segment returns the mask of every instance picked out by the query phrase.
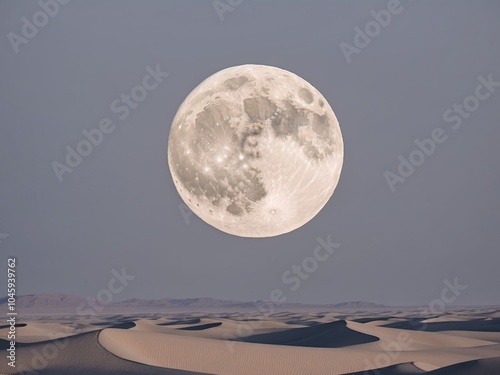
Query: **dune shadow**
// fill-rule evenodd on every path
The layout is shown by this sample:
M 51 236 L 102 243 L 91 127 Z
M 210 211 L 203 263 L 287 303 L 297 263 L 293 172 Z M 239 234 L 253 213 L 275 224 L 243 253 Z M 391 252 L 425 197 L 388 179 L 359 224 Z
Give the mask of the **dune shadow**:
M 294 346 L 330 348 L 337 348 L 379 341 L 378 337 L 369 335 L 355 331 L 347 327 L 346 321 L 337 321 L 335 322 L 321 324 L 310 327 L 297 328 L 276 332 L 254 335 L 242 338 L 241 341 L 252 343 L 258 343 L 279 345 Z
M 500 332 L 500 318 L 494 318 L 489 320 L 479 319 L 464 321 L 437 322 L 431 323 L 421 322 L 427 319 L 420 318 L 398 322 L 394 322 L 383 326 L 383 327 L 433 332 L 446 331 L 450 330 L 469 331 L 494 332 Z
M 412 363 L 403 363 L 394 365 L 377 369 L 351 373 L 345 373 L 341 375 L 403 375 L 413 375 L 429 373 L 423 370 L 422 370 L 416 366 Z
M 197 324 L 201 322 L 201 319 L 199 318 L 194 318 L 196 319 L 182 320 L 177 320 L 179 321 L 160 323 L 159 323 L 155 325 L 162 326 L 169 326 L 178 325 L 193 324 Z
M 211 323 L 200 325 L 187 327 L 177 328 L 177 330 L 181 330 L 198 331 L 212 328 L 217 327 L 222 325 L 222 323 L 221 322 L 217 322 L 215 323 Z

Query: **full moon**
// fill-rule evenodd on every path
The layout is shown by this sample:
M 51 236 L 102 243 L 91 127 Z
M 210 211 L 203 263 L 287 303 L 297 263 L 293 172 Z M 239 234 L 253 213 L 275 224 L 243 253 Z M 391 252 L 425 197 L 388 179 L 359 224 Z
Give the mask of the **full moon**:
M 322 94 L 308 82 L 291 72 L 275 67 L 260 65 L 243 65 L 224 69 L 207 78 L 190 93 L 181 105 L 173 120 L 168 142 L 168 163 L 175 187 L 182 199 L 193 212 L 207 223 L 224 232 L 241 237 L 270 237 L 290 232 L 304 225 L 317 215 L 331 197 L 338 183 L 343 163 L 343 140 L 338 121 L 332 109 Z

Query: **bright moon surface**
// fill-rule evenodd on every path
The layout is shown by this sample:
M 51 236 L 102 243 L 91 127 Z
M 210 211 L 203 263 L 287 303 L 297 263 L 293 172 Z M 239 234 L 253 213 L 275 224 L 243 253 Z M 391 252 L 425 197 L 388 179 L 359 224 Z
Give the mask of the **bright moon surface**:
M 212 226 L 227 233 L 244 237 L 270 237 L 293 231 L 310 221 L 328 202 L 338 184 L 343 162 L 343 141 L 338 121 L 331 107 L 319 91 L 301 77 L 280 68 L 260 65 L 243 65 L 225 69 L 210 76 L 192 91 L 180 106 L 173 121 L 168 142 L 168 162 L 175 186 L 182 199 L 195 214 Z

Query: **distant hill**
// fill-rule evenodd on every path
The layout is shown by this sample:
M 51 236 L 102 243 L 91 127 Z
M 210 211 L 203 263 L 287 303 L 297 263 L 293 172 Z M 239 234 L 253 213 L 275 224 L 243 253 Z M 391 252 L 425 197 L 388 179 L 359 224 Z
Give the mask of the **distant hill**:
M 250 310 L 257 311 L 257 306 L 271 303 L 268 301 L 261 301 L 247 302 L 217 299 L 213 298 L 188 298 L 184 299 L 172 298 L 167 298 L 154 300 L 134 298 L 118 302 L 102 303 L 106 306 L 106 310 L 133 311 L 183 310 L 198 311 L 208 310 L 215 311 L 245 311 Z M 40 294 L 36 295 L 16 296 L 16 308 L 20 311 L 41 310 L 66 311 L 75 310 L 79 307 L 90 305 L 86 298 L 64 294 Z M 286 303 L 275 305 L 278 310 L 299 310 L 310 309 L 321 310 L 344 309 L 372 309 L 383 308 L 387 306 L 367 302 L 359 301 L 324 305 L 292 303 Z M 0 308 L 7 303 L 7 297 L 0 298 Z
M 244 308 L 255 308 L 255 304 L 251 302 L 242 302 L 227 300 L 223 300 L 211 298 L 199 298 L 179 299 L 165 298 L 157 300 L 137 299 L 131 299 L 115 303 L 114 306 L 129 307 L 150 307 L 173 308 L 199 307 L 214 308 L 230 308 L 238 306 Z
M 353 302 L 348 302 L 340 303 L 332 305 L 330 306 L 337 308 L 382 308 L 387 307 L 387 306 L 379 304 L 361 301 L 355 301 Z
M 85 299 L 80 297 L 64 294 L 37 294 L 39 295 L 34 295 L 16 296 L 16 308 L 20 309 L 39 308 L 69 308 L 76 307 L 83 303 L 85 303 Z M 5 298 L 0 298 L 0 306 L 7 304 L 8 297 L 3 297 Z

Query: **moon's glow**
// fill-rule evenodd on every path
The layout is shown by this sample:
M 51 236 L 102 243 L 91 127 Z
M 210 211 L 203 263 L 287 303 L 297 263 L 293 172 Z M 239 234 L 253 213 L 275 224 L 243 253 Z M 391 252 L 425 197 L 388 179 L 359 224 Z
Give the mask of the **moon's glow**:
M 225 69 L 209 77 L 191 92 L 181 105 L 173 121 L 168 144 L 168 163 L 175 185 L 181 197 L 191 210 L 207 223 L 227 233 L 245 237 L 269 237 L 289 232 L 302 226 L 314 217 L 325 205 L 333 193 L 339 179 L 343 161 L 343 140 L 336 116 L 322 94 L 305 80 L 290 72 L 274 67 L 258 65 L 244 65 Z

